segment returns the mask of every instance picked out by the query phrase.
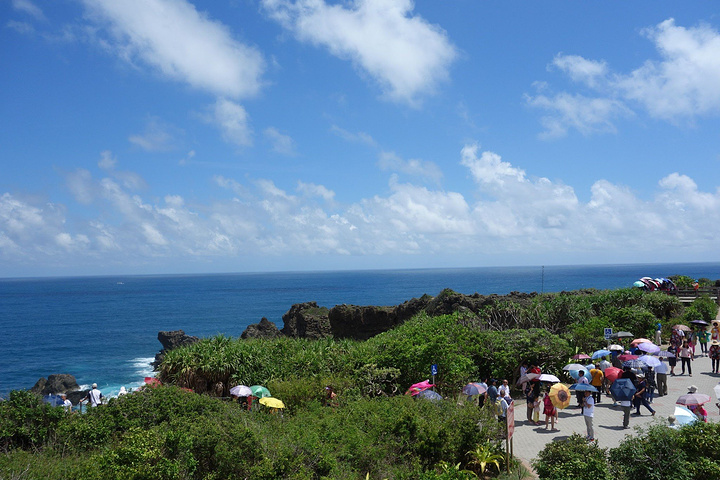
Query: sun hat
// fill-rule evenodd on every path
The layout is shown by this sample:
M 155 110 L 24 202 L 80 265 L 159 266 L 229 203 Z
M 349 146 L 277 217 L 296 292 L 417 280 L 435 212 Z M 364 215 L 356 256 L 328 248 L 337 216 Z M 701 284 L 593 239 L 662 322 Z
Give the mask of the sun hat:
M 713 340 L 709 343 L 712 345 L 720 345 L 720 341 L 716 340 Z
M 92 386 L 92 388 L 97 388 L 97 384 L 95 383 L 93 383 Z
M 697 387 L 694 385 L 692 385 L 688 387 L 688 392 L 693 393 L 695 393 L 697 391 Z

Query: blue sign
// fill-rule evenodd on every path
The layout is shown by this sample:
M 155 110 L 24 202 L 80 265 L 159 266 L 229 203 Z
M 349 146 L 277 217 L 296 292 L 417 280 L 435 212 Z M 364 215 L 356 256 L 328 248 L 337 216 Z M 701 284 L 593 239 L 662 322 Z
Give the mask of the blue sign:
M 612 328 L 604 328 L 604 336 L 605 340 L 606 340 L 610 339 L 613 333 L 613 332 Z
M 431 367 L 431 375 L 437 375 L 438 371 L 438 366 L 437 364 L 433 364 Z

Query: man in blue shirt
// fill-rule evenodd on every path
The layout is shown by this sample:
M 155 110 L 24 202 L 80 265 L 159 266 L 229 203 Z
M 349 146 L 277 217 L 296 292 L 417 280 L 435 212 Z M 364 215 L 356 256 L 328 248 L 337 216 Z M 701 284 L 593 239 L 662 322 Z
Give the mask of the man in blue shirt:
M 498 390 L 496 385 L 497 381 L 495 379 L 491 379 L 489 383 L 490 383 L 490 387 L 488 389 L 486 393 L 486 396 L 489 400 L 491 405 L 495 405 L 498 395 Z

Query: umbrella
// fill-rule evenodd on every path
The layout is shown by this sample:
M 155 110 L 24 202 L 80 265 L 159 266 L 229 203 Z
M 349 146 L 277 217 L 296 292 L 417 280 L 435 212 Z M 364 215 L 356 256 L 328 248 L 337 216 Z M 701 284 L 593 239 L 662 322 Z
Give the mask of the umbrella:
M 534 373 L 526 373 L 520 377 L 516 383 L 516 385 L 520 385 L 524 383 L 529 382 L 533 380 L 538 378 L 540 374 Z
M 614 399 L 618 401 L 627 401 L 633 399 L 634 395 L 637 390 L 633 383 L 631 379 L 627 378 L 619 378 L 614 381 L 610 387 L 610 391 Z
M 547 374 L 541 374 L 538 378 L 539 381 L 544 382 L 550 382 L 555 383 L 561 381 L 555 375 Z
M 590 379 L 590 375 L 588 370 L 584 367 L 582 369 L 578 369 L 570 370 L 568 372 L 571 377 L 575 380 L 577 380 L 580 376 L 579 372 L 583 371 L 583 375 L 587 378 Z
M 598 392 L 597 388 L 594 386 L 587 384 L 581 384 L 577 383 L 570 386 L 568 390 L 579 391 L 583 391 Z
M 556 408 L 562 409 L 568 406 L 570 402 L 570 392 L 567 386 L 561 383 L 555 383 L 550 389 L 549 394 L 551 401 Z
M 701 326 L 708 326 L 709 324 L 709 323 L 703 320 L 693 320 L 689 323 Z
M 160 380 L 154 377 L 144 377 L 144 381 L 147 386 L 154 387 L 161 386 L 162 384 Z
M 635 281 L 633 284 L 634 287 L 640 288 L 644 288 L 646 286 L 643 282 L 639 281 Z
M 711 399 L 709 395 L 697 393 L 689 393 L 679 397 L 675 404 L 688 405 L 701 405 L 710 401 Z
M 623 354 L 618 356 L 618 359 L 623 362 L 631 360 L 635 360 L 635 359 L 639 358 L 639 356 L 630 354 Z
M 692 411 L 685 407 L 680 405 L 676 405 L 673 415 L 675 416 L 677 425 L 684 425 L 691 424 L 698 420 L 698 419 Z
M 479 383 L 474 382 L 466 385 L 462 388 L 462 393 L 469 396 L 479 395 L 483 394 L 487 391 L 487 387 Z
M 572 359 L 576 360 L 591 359 L 591 357 L 586 354 L 582 353 L 581 353 L 573 356 Z
M 620 345 L 617 344 L 613 344 L 608 347 L 608 350 L 613 351 L 623 351 L 624 349 L 624 347 Z
M 658 357 L 675 358 L 675 356 L 673 353 L 666 351 L 661 351 L 656 354 Z
M 232 387 L 229 392 L 230 394 L 231 395 L 239 397 L 245 397 L 253 395 L 253 393 L 249 386 L 242 385 L 239 385 Z
M 272 397 L 268 396 L 266 397 L 260 398 L 259 403 L 266 406 L 270 408 L 273 408 L 284 409 L 285 407 L 284 403 L 279 399 Z
M 672 327 L 673 330 L 691 331 L 693 330 L 689 327 L 689 326 L 681 324 L 677 324 Z
M 441 395 L 434 391 L 428 389 L 421 392 L 415 397 L 418 398 L 423 398 L 432 401 L 441 401 L 444 399 Z
M 271 397 L 271 394 L 267 388 L 263 386 L 257 385 L 255 385 L 250 387 L 253 396 L 260 398 L 269 397 Z
M 575 363 L 571 364 L 569 364 L 563 367 L 562 371 L 570 371 L 574 370 L 585 369 L 585 367 L 583 365 Z
M 716 395 L 716 399 L 717 397 L 720 401 L 720 384 L 719 384 L 714 387 L 714 391 Z
M 611 350 L 602 349 L 594 352 L 591 357 L 593 359 L 598 359 L 606 356 L 611 355 Z
M 636 338 L 629 344 L 632 346 L 637 346 L 638 344 L 645 343 L 647 342 L 652 343 L 652 341 L 648 339 L 644 338 Z
M 660 360 L 656 357 L 648 355 L 643 355 L 637 359 L 637 361 L 641 361 L 645 363 L 648 367 L 656 367 L 660 365 Z
M 646 368 L 648 365 L 644 362 L 638 359 L 632 359 L 634 360 L 630 360 L 623 362 L 623 366 L 626 367 L 634 368 L 635 369 L 639 369 Z
M 430 383 L 429 380 L 424 380 L 426 381 L 419 382 L 415 384 L 411 385 L 406 394 L 410 394 L 414 396 L 425 390 L 429 389 L 435 385 Z
M 651 342 L 643 342 L 638 345 L 638 349 L 644 352 L 651 354 L 655 354 L 659 352 L 660 351 L 660 347 Z
M 611 338 L 632 338 L 635 336 L 631 332 L 621 331 L 611 335 Z
M 619 376 L 623 371 L 622 369 L 615 367 L 607 367 L 604 373 L 606 379 L 611 382 L 614 382 Z

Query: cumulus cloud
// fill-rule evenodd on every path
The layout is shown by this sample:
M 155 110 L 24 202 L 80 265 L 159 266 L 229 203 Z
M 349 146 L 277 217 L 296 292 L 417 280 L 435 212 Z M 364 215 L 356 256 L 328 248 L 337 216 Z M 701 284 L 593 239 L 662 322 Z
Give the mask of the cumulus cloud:
M 295 149 L 295 141 L 288 135 L 283 134 L 274 127 L 268 127 L 263 132 L 266 139 L 271 143 L 273 151 L 282 155 L 293 156 L 296 154 Z
M 193 5 L 184 0 L 128 0 L 120 2 L 113 0 L 83 0 L 90 19 L 102 28 L 97 35 L 107 32 L 107 37 L 98 40 L 122 58 L 130 62 L 148 65 L 165 77 L 188 84 L 195 88 L 225 97 L 237 98 L 255 95 L 261 87 L 261 78 L 265 65 L 262 55 L 255 47 L 237 41 L 225 25 L 208 17 L 206 13 L 198 12 Z
M 647 251 L 648 236 L 652 237 L 653 255 L 675 255 L 680 252 L 714 252 L 720 229 L 720 191 L 703 192 L 691 178 L 678 172 L 659 179 L 654 195 L 640 199 L 630 188 L 599 178 L 591 187 L 588 201 L 580 201 L 572 186 L 531 174 L 492 151 L 482 150 L 478 144 L 468 144 L 459 152 L 458 161 L 472 181 L 467 191 L 450 191 L 400 180 L 394 173 L 390 178 L 387 193 L 370 196 L 348 205 L 337 202 L 333 188 L 308 181 L 298 181 L 292 193 L 267 178 L 239 179 L 216 176 L 214 200 L 203 203 L 192 203 L 173 191 L 147 198 L 126 183 L 111 175 L 97 178 L 83 169 L 68 175 L 67 185 L 78 202 L 92 203 L 98 217 L 90 219 L 68 218 L 66 206 L 5 193 L 0 198 L 0 259 L 6 264 L 23 259 L 41 264 L 85 263 L 101 260 L 128 266 L 146 264 L 154 259 L 200 259 L 223 258 L 224 263 L 240 256 L 309 258 L 314 255 L 364 256 L 397 255 L 441 255 L 474 256 L 489 252 L 506 263 L 515 255 L 528 253 L 594 259 L 608 251 L 621 251 L 638 258 Z
M 149 152 L 164 152 L 174 150 L 178 140 L 176 138 L 184 133 L 180 129 L 164 122 L 156 117 L 149 117 L 146 123 L 145 128 L 143 133 L 130 135 L 128 140 L 133 144 Z
M 411 13 L 414 6 L 412 0 L 358 0 L 345 4 L 328 5 L 324 0 L 263 0 L 262 4 L 269 16 L 293 33 L 301 41 L 327 48 L 332 55 L 351 61 L 355 67 L 375 80 L 389 99 L 416 106 L 421 96 L 433 92 L 439 83 L 449 78 L 448 70 L 458 53 L 444 30 Z
M 659 58 L 646 60 L 642 65 L 628 73 L 612 72 L 606 62 L 587 59 L 581 56 L 558 54 L 553 60 L 552 65 L 569 76 L 571 80 L 578 83 L 594 92 L 592 96 L 576 93 L 562 92 L 552 95 L 525 96 L 529 105 L 546 111 L 547 115 L 540 118 L 545 130 L 541 137 L 554 138 L 566 135 L 570 129 L 574 129 L 585 135 L 597 133 L 615 133 L 616 121 L 642 111 L 653 117 L 675 123 L 691 120 L 698 116 L 720 114 L 720 50 L 720 32 L 707 25 L 684 27 L 676 25 L 675 20 L 671 18 L 644 30 L 643 34 L 654 44 Z
M 438 185 L 442 178 L 442 172 L 439 167 L 435 163 L 418 159 L 403 160 L 400 156 L 393 152 L 381 152 L 379 156 L 378 165 L 381 170 L 386 170 L 400 172 L 413 177 L 430 181 Z
M 248 114 L 242 105 L 225 98 L 219 98 L 214 104 L 210 106 L 210 113 L 205 116 L 206 120 L 219 128 L 225 141 L 243 147 L 252 145 L 252 130 L 249 124 Z

